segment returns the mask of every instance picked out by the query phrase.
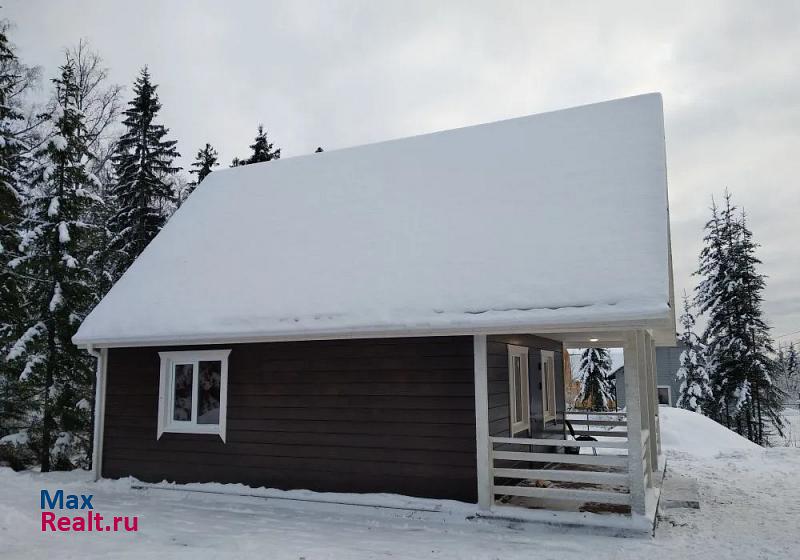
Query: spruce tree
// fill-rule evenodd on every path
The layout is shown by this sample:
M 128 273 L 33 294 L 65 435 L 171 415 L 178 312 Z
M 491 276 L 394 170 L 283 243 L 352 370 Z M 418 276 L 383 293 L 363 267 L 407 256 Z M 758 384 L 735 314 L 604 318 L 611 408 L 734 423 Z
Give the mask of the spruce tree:
M 792 342 L 785 347 L 779 348 L 778 361 L 780 365 L 779 385 L 790 400 L 800 399 L 800 359 L 795 344 Z
M 171 177 L 181 169 L 172 163 L 180 155 L 175 148 L 177 141 L 165 140 L 169 130 L 159 123 L 157 119 L 161 106 L 157 93 L 157 86 L 151 82 L 150 75 L 146 66 L 141 72 L 134 85 L 134 96 L 124 114 L 125 133 L 119 139 L 113 160 L 117 181 L 111 190 L 117 210 L 110 222 L 110 229 L 114 233 L 110 245 L 116 263 L 115 278 L 119 277 L 141 253 L 163 226 L 172 208 L 173 198 Z
M 23 280 L 11 269 L 19 256 L 18 249 L 21 240 L 19 233 L 23 216 L 22 209 L 23 198 L 22 177 L 25 171 L 24 151 L 25 146 L 18 136 L 18 129 L 24 117 L 19 109 L 12 102 L 20 78 L 19 67 L 15 53 L 9 45 L 4 26 L 0 26 L 0 438 L 19 427 L 24 413 L 18 393 L 17 382 L 18 372 L 4 359 L 19 334 L 19 327 L 24 321 Z
M 684 311 L 681 317 L 683 331 L 678 338 L 684 347 L 680 355 L 680 366 L 676 375 L 677 380 L 681 382 L 677 403 L 678 407 L 697 412 L 702 413 L 704 407 L 709 403 L 713 405 L 713 396 L 710 385 L 709 377 L 705 367 L 706 359 L 705 347 L 694 332 L 695 324 L 695 319 L 691 312 L 688 296 L 684 294 Z
M 609 403 L 613 398 L 613 391 L 608 376 L 611 370 L 611 360 L 609 352 L 603 348 L 587 348 L 582 353 L 579 370 L 580 391 L 576 399 L 576 405 L 582 406 L 593 411 L 608 411 Z
M 218 166 L 218 152 L 208 143 L 203 148 L 198 151 L 189 171 L 190 175 L 196 175 L 196 179 L 189 181 L 183 175 L 175 175 L 172 187 L 177 209 L 182 205 L 201 182 L 212 172 L 214 167 Z
M 86 243 L 88 226 L 82 219 L 89 205 L 96 203 L 88 187 L 93 178 L 89 170 L 91 158 L 86 146 L 83 114 L 76 105 L 78 89 L 72 64 L 61 67 L 60 77 L 53 80 L 56 91 L 52 135 L 36 156 L 37 166 L 31 171 L 31 184 L 25 206 L 24 233 L 20 247 L 24 254 L 17 261 L 16 269 L 31 281 L 27 295 L 25 331 L 12 347 L 6 359 L 20 365 L 19 378 L 28 390 L 31 425 L 29 431 L 32 447 L 37 451 L 42 471 L 58 468 L 72 468 L 87 456 L 90 443 L 88 435 L 92 360 L 72 344 L 71 339 L 92 301 L 89 272 L 86 267 L 89 250 Z
M 716 419 L 756 443 L 766 444 L 772 428 L 781 433 L 783 424 L 780 405 L 783 394 L 772 380 L 777 368 L 772 356 L 773 350 L 768 327 L 764 321 L 761 306 L 765 277 L 756 270 L 760 262 L 755 255 L 757 247 L 747 226 L 746 215 L 738 213 L 730 194 L 725 192 L 725 205 L 719 210 L 712 205 L 712 218 L 706 225 L 705 242 L 697 274 L 704 276 L 697 289 L 695 301 L 708 320 L 704 336 L 707 341 L 712 369 L 711 375 L 714 406 L 711 411 Z
M 213 167 L 218 166 L 218 153 L 208 142 L 203 149 L 198 150 L 195 162 L 191 163 L 193 168 L 189 173 L 197 175 L 195 186 L 201 183 L 205 177 L 213 171 Z
M 730 416 L 727 400 L 724 396 L 727 389 L 726 372 L 718 367 L 718 359 L 722 346 L 719 335 L 723 332 L 727 320 L 726 311 L 720 300 L 720 295 L 725 288 L 728 268 L 728 261 L 726 247 L 723 240 L 724 236 L 723 227 L 716 201 L 712 197 L 711 217 L 704 226 L 704 244 L 701 250 L 698 269 L 694 274 L 702 277 L 695 290 L 694 302 L 700 313 L 708 316 L 708 322 L 702 338 L 706 344 L 706 371 L 710 379 L 714 402 L 705 403 L 704 414 L 730 427 Z
M 790 343 L 789 348 L 787 354 L 787 369 L 789 376 L 793 378 L 795 377 L 800 376 L 800 358 L 798 358 L 797 348 L 794 343 Z
M 760 445 L 767 445 L 773 430 L 782 435 L 784 423 L 782 412 L 784 394 L 773 380 L 777 371 L 777 365 L 773 357 L 775 353 L 768 326 L 763 317 L 762 304 L 763 300 L 762 293 L 766 285 L 766 277 L 757 270 L 761 262 L 756 256 L 758 244 L 754 242 L 752 232 L 748 227 L 746 214 L 742 211 L 736 219 L 731 253 L 732 261 L 732 281 L 729 285 L 729 294 L 737 312 L 736 344 L 731 345 L 739 351 L 738 360 L 741 373 L 736 395 L 743 409 L 740 414 L 740 424 L 745 425 L 747 437 Z
M 269 161 L 280 158 L 281 148 L 274 149 L 273 144 L 268 141 L 266 132 L 264 130 L 263 125 L 259 124 L 257 134 L 254 143 L 249 146 L 253 153 L 247 159 L 234 158 L 230 166 L 234 167 Z

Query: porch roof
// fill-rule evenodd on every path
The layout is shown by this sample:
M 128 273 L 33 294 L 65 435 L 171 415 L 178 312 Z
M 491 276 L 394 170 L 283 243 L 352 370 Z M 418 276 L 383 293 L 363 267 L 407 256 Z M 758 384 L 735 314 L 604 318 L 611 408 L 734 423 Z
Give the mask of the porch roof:
M 77 344 L 105 346 L 488 332 L 551 332 L 634 326 L 654 329 L 668 342 L 674 333 L 662 96 L 649 94 L 609 102 L 369 145 L 217 171 L 208 176 L 81 326 L 74 339 Z

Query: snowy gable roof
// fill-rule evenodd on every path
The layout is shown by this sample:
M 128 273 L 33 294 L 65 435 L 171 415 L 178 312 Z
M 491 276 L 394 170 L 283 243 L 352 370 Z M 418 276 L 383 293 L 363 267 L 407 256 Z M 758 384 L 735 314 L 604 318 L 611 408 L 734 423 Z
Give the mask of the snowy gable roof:
M 205 180 L 79 328 L 76 344 L 125 345 L 496 331 L 632 322 L 670 324 L 671 285 L 663 114 L 660 94 L 651 94 L 564 110 L 375 144 L 216 171 Z

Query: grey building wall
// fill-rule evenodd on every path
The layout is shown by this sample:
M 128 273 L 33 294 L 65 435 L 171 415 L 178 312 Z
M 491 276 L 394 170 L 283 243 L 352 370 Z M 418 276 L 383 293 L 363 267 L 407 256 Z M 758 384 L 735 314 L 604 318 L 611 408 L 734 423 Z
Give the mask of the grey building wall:
M 656 348 L 656 357 L 657 385 L 660 387 L 670 387 L 670 406 L 675 406 L 677 401 L 680 384 L 676 379 L 676 374 L 680 365 L 680 354 L 684 350 L 685 346 L 679 343 L 677 347 L 660 347 Z M 617 395 L 618 407 L 623 408 L 625 404 L 624 373 L 624 365 L 613 372 Z

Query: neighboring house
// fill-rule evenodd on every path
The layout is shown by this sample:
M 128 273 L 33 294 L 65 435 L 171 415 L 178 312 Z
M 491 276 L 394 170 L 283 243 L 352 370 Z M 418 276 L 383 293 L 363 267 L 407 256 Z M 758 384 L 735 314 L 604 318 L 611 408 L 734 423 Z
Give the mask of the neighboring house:
M 653 94 L 376 144 L 216 171 L 206 178 L 81 326 L 73 342 L 99 356 L 95 456 L 97 477 L 135 477 L 143 481 L 216 482 L 328 492 L 390 493 L 476 502 L 485 515 L 533 499 L 531 514 L 558 520 L 549 503 L 577 504 L 568 522 L 591 523 L 579 504 L 610 503 L 627 509 L 631 523 L 655 511 L 660 465 L 657 408 L 646 396 L 628 406 L 626 437 L 613 443 L 623 456 L 566 455 L 587 442 L 566 441 L 563 358 L 564 348 L 586 346 L 588 339 L 625 348 L 627 362 L 641 365 L 628 380 L 629 392 L 653 384 L 652 348 L 675 343 L 663 114 L 660 94 Z M 558 486 L 595 480 L 615 483 L 609 492 Z M 590 472 L 595 464 L 613 467 L 611 472 Z M 552 480 L 551 487 L 533 486 L 539 480 Z
M 676 406 L 681 383 L 677 380 L 676 375 L 680 365 L 680 355 L 686 346 L 678 342 L 678 346 L 670 347 L 660 347 L 656 349 L 657 379 L 657 398 L 660 405 Z M 615 370 L 610 377 L 615 386 L 619 408 L 625 408 L 625 392 L 624 365 Z

